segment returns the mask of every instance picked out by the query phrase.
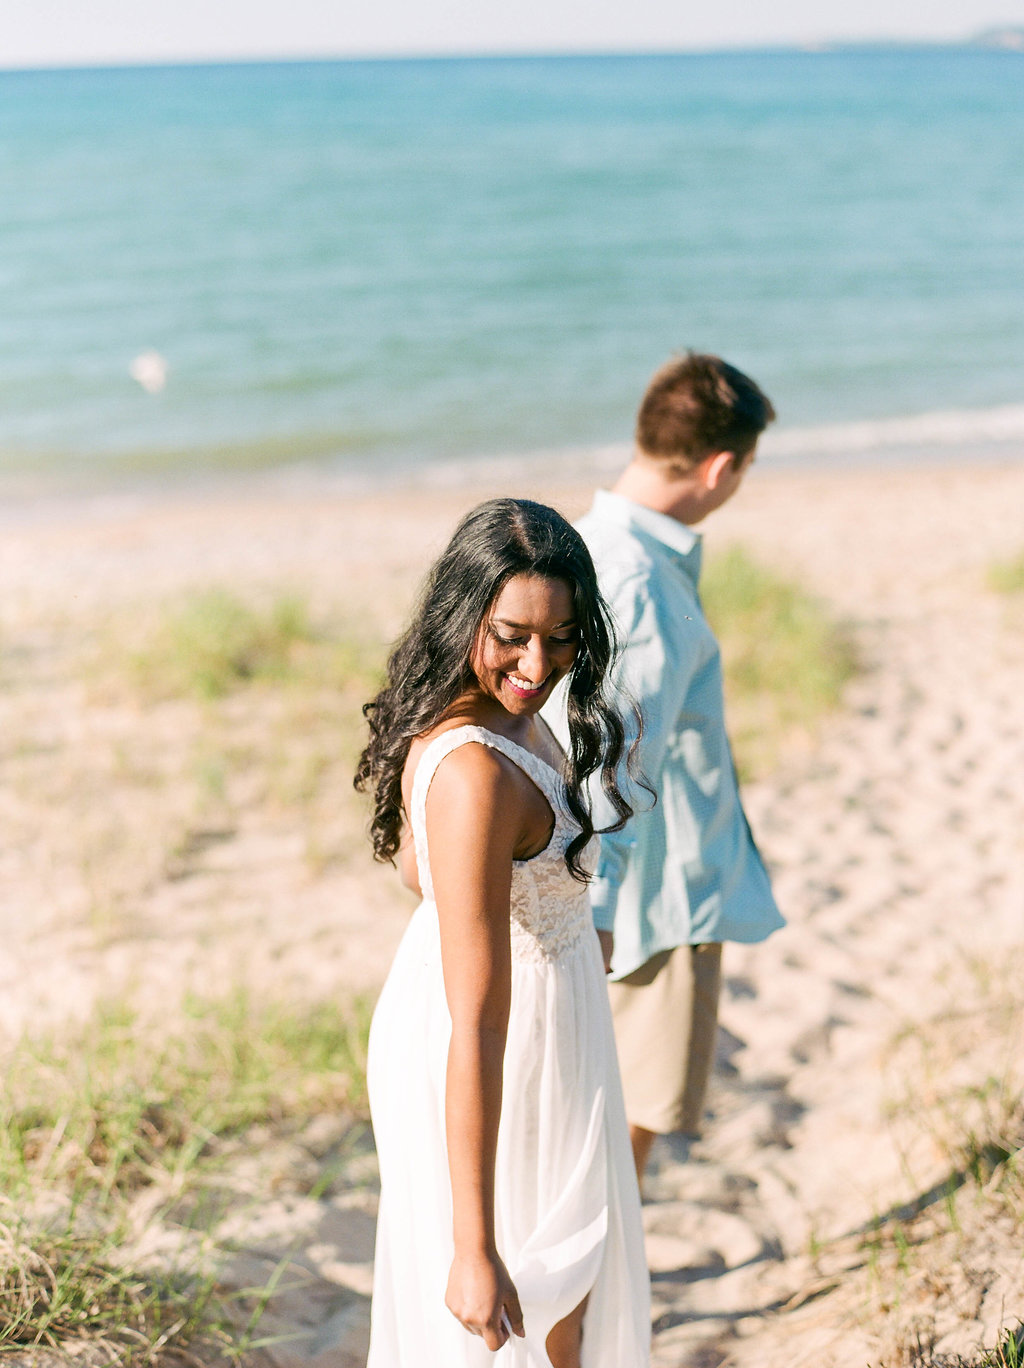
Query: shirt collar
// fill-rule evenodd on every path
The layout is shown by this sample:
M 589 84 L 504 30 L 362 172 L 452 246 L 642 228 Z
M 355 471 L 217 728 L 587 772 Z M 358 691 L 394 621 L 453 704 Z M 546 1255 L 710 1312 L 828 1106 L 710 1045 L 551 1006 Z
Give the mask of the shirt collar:
M 667 515 L 658 512 L 610 491 L 596 490 L 592 510 L 602 520 L 640 533 L 656 540 L 672 552 L 685 559 L 694 576 L 700 573 L 702 537 L 690 527 Z

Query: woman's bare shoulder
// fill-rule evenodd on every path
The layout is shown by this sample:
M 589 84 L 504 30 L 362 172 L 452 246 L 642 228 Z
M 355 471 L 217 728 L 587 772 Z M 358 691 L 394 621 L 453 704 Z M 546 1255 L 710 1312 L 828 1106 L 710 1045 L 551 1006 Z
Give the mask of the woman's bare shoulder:
M 449 732 L 458 730 L 468 724 L 458 719 L 448 719 L 433 726 L 426 731 L 413 738 L 410 744 L 403 771 L 403 785 L 412 779 L 424 753 L 435 740 Z
M 515 788 L 519 772 L 514 763 L 499 750 L 476 738 L 469 738 L 444 757 L 435 771 L 429 792 L 433 795 L 453 796 L 456 791 L 471 793 L 475 800 L 485 798 L 492 793 L 499 797 L 511 798 L 511 789 Z
M 519 769 L 501 751 L 476 738 L 467 738 L 464 743 L 456 747 L 440 762 L 431 779 L 428 801 L 441 795 L 448 799 L 467 791 L 482 798 L 489 792 L 500 793 L 517 787 Z M 442 735 L 471 724 L 460 721 L 450 721 L 438 725 L 417 737 L 411 743 L 403 775 L 403 790 L 408 804 L 416 771 L 427 748 Z M 512 797 L 511 792 L 505 792 L 506 799 Z

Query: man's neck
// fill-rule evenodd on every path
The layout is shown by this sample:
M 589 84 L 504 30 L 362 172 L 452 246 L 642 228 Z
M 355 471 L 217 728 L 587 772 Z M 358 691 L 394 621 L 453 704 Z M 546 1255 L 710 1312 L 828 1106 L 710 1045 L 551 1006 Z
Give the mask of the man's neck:
M 674 475 L 658 463 L 638 457 L 628 465 L 612 488 L 612 492 L 637 504 L 670 517 L 685 525 L 693 525 L 702 520 L 706 513 L 702 500 L 704 489 L 697 469 Z

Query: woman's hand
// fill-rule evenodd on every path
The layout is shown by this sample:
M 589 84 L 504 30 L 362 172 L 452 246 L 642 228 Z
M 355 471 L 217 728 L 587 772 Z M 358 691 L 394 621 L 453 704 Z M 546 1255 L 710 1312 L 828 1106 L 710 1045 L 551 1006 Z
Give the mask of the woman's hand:
M 508 1326 L 519 1338 L 524 1336 L 523 1319 L 517 1292 L 502 1261 L 497 1255 L 461 1256 L 457 1254 L 451 1266 L 445 1300 L 448 1308 L 468 1331 L 482 1337 L 486 1346 L 493 1352 L 501 1348 L 509 1337 Z

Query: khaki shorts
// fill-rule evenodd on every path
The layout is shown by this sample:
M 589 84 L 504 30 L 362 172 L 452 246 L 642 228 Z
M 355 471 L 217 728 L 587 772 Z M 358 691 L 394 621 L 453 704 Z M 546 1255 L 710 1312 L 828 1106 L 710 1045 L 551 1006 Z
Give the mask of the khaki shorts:
M 630 1124 L 658 1134 L 677 1132 L 699 1135 L 709 1075 L 714 1058 L 721 973 L 721 944 L 684 945 L 659 953 L 625 978 L 608 983 L 627 1117 Z

